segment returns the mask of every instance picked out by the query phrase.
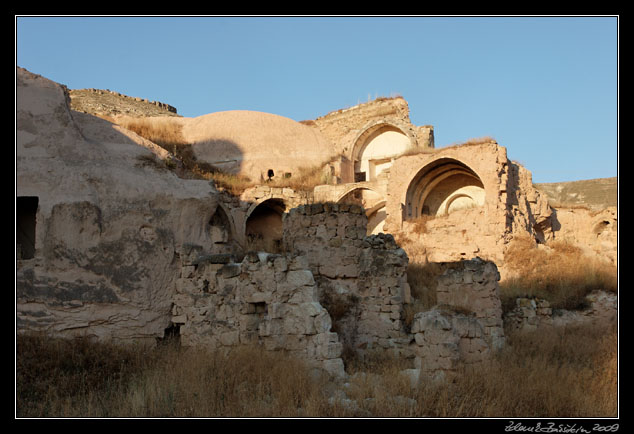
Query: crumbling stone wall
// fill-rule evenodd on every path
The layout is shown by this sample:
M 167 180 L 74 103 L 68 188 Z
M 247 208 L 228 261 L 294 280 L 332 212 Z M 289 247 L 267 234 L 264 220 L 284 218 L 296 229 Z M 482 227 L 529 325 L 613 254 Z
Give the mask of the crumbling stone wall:
M 406 275 L 408 260 L 405 251 L 398 246 L 390 234 L 366 236 L 367 217 L 360 206 L 343 204 L 312 204 L 292 209 L 284 218 L 284 248 L 305 256 L 319 286 L 321 300 L 332 309 L 338 308 L 332 304 L 350 303 L 349 309 L 339 315 L 341 338 L 347 348 L 359 353 L 371 348 L 397 349 L 407 347 L 408 339 L 403 327 L 403 307 L 410 299 L 410 291 Z
M 618 299 L 617 294 L 598 290 L 592 292 L 586 296 L 588 307 L 582 310 L 570 311 L 559 309 L 553 309 L 548 301 L 543 299 L 522 297 L 516 299 L 516 307 L 505 315 L 504 319 L 505 325 L 508 329 L 530 331 L 538 330 L 539 328 L 557 326 L 557 327 L 590 324 L 597 326 L 604 326 L 616 322 L 618 311 Z
M 477 256 L 503 264 L 505 247 L 515 234 L 527 234 L 542 242 L 552 238 L 552 211 L 548 205 L 546 197 L 533 187 L 530 172 L 522 167 L 508 160 L 505 148 L 492 141 L 485 143 L 443 148 L 431 154 L 424 153 L 404 156 L 396 160 L 391 170 L 386 200 L 387 216 L 384 229 L 394 234 L 401 233 L 408 237 L 424 250 L 424 260 L 431 262 L 444 262 L 471 258 Z M 474 206 L 456 210 L 444 215 L 431 216 L 424 221 L 424 230 L 417 229 L 422 223 L 411 210 L 422 209 L 424 204 L 416 203 L 417 195 L 411 195 L 417 185 L 441 186 L 452 177 L 443 178 L 451 173 L 449 169 L 444 172 L 439 170 L 442 166 L 460 168 L 462 172 L 471 174 L 481 185 L 485 195 Z
M 610 207 L 600 210 L 592 210 L 581 207 L 559 208 L 555 210 L 554 219 L 554 239 L 568 241 L 582 248 L 587 256 L 600 258 L 614 265 L 618 264 L 618 213 L 616 207 Z
M 317 286 L 304 258 L 293 254 L 281 255 L 262 253 L 248 253 L 241 262 L 235 263 L 231 255 L 206 254 L 201 246 L 183 246 L 181 274 L 177 281 L 171 320 L 179 329 L 181 344 L 187 346 L 200 346 L 216 349 L 228 349 L 241 345 L 260 345 L 271 351 L 281 350 L 306 361 L 335 375 L 343 375 L 343 363 L 340 357 L 342 346 L 336 333 L 331 332 L 331 317 L 319 303 Z
M 483 361 L 491 355 L 491 348 L 485 337 L 481 322 L 473 316 L 455 312 L 446 308 L 434 307 L 433 309 L 417 314 L 414 319 L 411 330 L 414 335 L 415 342 L 413 346 L 415 358 L 415 367 L 422 376 L 438 380 L 445 379 L 455 374 L 460 365 L 474 365 Z
M 539 326 L 548 325 L 552 325 L 552 309 L 549 302 L 545 299 L 521 297 L 516 299 L 516 307 L 505 315 L 505 324 L 508 329 L 513 330 L 520 330 L 535 331 Z
M 402 98 L 383 98 L 344 109 L 334 111 L 318 118 L 308 124 L 315 125 L 327 139 L 340 146 L 348 145 L 349 146 L 353 143 L 354 137 L 363 132 L 364 128 L 371 120 L 376 119 L 391 120 L 395 122 L 409 123 L 412 135 L 415 131 L 409 120 L 409 108 L 407 102 Z M 340 149 L 343 151 L 348 151 L 351 149 Z
M 479 258 L 457 262 L 439 277 L 436 290 L 438 304 L 451 306 L 469 312 L 479 321 L 483 329 L 484 336 L 490 346 L 495 349 L 501 348 L 504 344 L 504 330 L 501 301 L 499 295 L 499 287 L 498 283 L 500 276 L 496 266 L 493 262 L 483 260 Z
M 498 283 L 499 274 L 494 263 L 477 258 L 470 260 L 447 264 L 445 272 L 437 279 L 437 305 L 430 310 L 416 314 L 412 323 L 411 332 L 414 336 L 413 352 L 415 356 L 415 367 L 423 374 L 436 379 L 453 375 L 459 366 L 481 363 L 495 351 L 500 349 L 505 343 L 504 328 Z

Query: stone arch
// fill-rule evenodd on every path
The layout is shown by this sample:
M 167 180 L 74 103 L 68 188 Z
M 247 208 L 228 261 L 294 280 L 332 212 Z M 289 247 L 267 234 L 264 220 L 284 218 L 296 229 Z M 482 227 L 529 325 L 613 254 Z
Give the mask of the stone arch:
M 443 214 L 448 214 L 454 211 L 461 209 L 473 207 L 477 206 L 477 202 L 471 195 L 464 193 L 455 193 L 448 198 L 443 206 L 444 210 Z
M 404 219 L 413 219 L 425 215 L 444 215 L 461 209 L 483 205 L 485 200 L 485 189 L 482 181 L 475 171 L 459 160 L 451 158 L 440 158 L 427 164 L 419 170 L 410 182 L 406 193 Z
M 230 244 L 236 239 L 235 232 L 235 228 L 229 212 L 227 210 L 222 204 L 218 204 L 214 213 L 210 218 L 208 225 L 208 229 L 212 244 L 216 245 L 221 244 Z
M 262 250 L 275 253 L 280 250 L 283 233 L 283 216 L 286 211 L 286 204 L 282 198 L 267 198 L 252 205 L 246 215 L 244 232 L 245 236 L 247 249 L 252 250 Z
M 350 203 L 362 206 L 368 219 L 367 235 L 376 234 L 383 231 L 383 225 L 385 221 L 386 215 L 385 207 L 386 201 L 383 195 L 370 188 L 364 187 L 352 187 L 338 197 L 337 203 Z
M 386 201 L 384 200 L 375 205 L 372 209 L 366 210 L 366 214 L 368 218 L 367 231 L 367 235 L 375 235 L 384 232 L 384 227 L 385 221 L 387 217 L 386 206 L 385 208 Z
M 416 137 L 404 126 L 397 122 L 375 121 L 365 126 L 362 131 L 354 140 L 350 151 L 349 158 L 353 165 L 355 182 L 375 180 L 380 173 L 391 166 L 392 160 L 417 144 Z

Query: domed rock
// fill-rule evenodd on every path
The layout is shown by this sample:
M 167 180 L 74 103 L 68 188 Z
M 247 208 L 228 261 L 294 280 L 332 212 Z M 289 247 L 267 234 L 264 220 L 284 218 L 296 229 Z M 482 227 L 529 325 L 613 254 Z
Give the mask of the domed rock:
M 281 177 L 303 167 L 312 167 L 321 163 L 325 163 L 335 155 L 334 146 L 316 129 L 279 115 L 255 111 L 235 110 L 214 113 L 184 120 L 182 133 L 186 141 L 192 144 L 195 155 L 198 159 L 228 172 L 242 174 L 257 182 L 267 180 L 270 176 Z

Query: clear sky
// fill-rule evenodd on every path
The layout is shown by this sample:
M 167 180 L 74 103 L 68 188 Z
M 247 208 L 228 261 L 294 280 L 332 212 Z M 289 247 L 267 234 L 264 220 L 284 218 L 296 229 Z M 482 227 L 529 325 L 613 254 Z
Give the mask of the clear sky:
M 180 116 L 193 117 L 225 110 L 253 110 L 277 114 L 299 121 L 313 118 L 381 96 L 402 95 L 409 104 L 411 122 L 416 125 L 433 125 L 437 148 L 489 135 L 507 148 L 508 157 L 521 163 L 533 173 L 533 182 L 556 182 L 618 176 L 618 18 L 614 16 L 458 17 L 56 17 L 16 16 L 16 64 L 73 89 L 90 88 L 108 89 L 128 95 L 160 101 L 176 107 Z

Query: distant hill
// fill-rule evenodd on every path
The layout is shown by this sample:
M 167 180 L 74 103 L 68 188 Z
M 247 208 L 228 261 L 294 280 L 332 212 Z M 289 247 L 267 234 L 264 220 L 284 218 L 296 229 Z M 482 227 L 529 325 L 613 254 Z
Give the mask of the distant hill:
M 618 198 L 618 182 L 617 177 L 612 177 L 568 182 L 535 184 L 535 187 L 546 194 L 549 199 L 549 203 L 554 207 L 577 206 L 584 205 L 594 209 L 603 208 L 610 206 L 617 206 Z
M 108 116 L 110 117 L 122 115 L 135 117 L 158 116 L 178 116 L 176 108 L 167 104 L 156 101 L 151 101 L 138 97 L 130 97 L 115 91 L 95 89 L 80 89 L 78 90 L 69 90 L 69 94 L 71 99 L 71 109 L 74 110 L 100 116 Z

